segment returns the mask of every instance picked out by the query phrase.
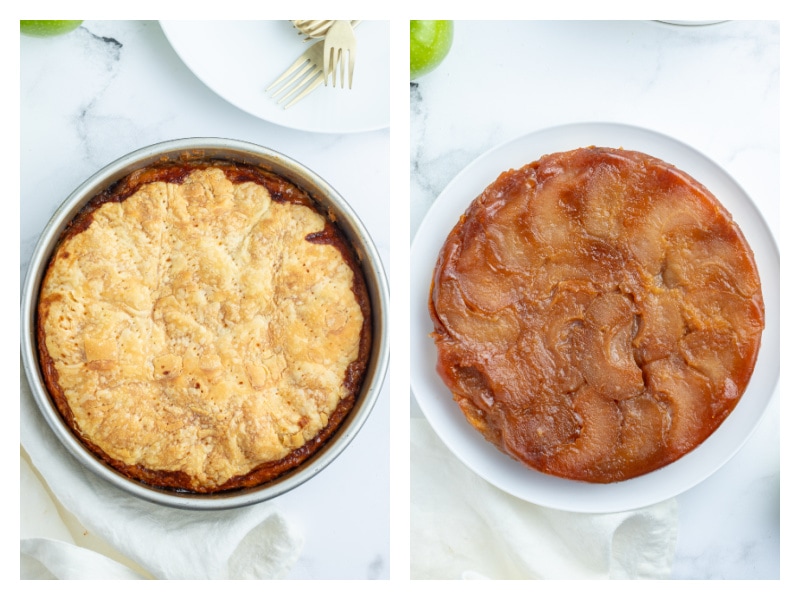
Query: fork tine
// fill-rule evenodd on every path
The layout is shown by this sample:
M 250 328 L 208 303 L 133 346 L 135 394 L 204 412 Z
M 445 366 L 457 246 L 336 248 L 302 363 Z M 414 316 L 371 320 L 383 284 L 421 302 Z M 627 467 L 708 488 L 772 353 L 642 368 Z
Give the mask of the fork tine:
M 330 60 L 329 65 L 329 71 L 331 86 L 335 88 L 338 80 L 337 75 L 337 71 L 341 71 L 343 78 L 343 50 L 340 48 L 331 48 L 329 55 Z M 328 84 L 328 78 L 326 78 L 325 83 Z M 323 73 L 325 72 L 323 68 Z
M 324 77 L 321 69 L 323 45 L 323 41 L 318 41 L 304 52 L 265 90 L 269 92 L 274 90 L 271 97 L 281 96 L 275 101 L 281 105 L 288 100 L 284 108 L 288 108 L 306 96 L 323 82 Z
M 304 52 L 290 67 L 289 67 L 269 86 L 265 89 L 268 91 L 274 87 L 282 81 L 291 75 L 302 66 L 309 62 L 309 59 Z
M 326 78 L 326 86 L 329 78 L 333 81 L 333 86 L 336 87 L 337 77 L 337 70 L 341 88 L 345 88 L 345 71 L 348 65 L 354 64 L 357 41 L 354 34 L 354 28 L 359 22 L 337 20 L 331 25 L 330 29 L 326 32 L 324 42 L 323 71 Z M 348 82 L 352 89 L 352 67 L 351 65 Z M 347 65 L 344 61 L 349 58 Z
M 333 48 L 329 51 L 323 51 L 323 73 L 328 74 L 330 69 L 332 56 L 333 52 Z M 328 81 L 327 75 L 325 75 L 325 84 L 327 87 Z
M 345 72 L 348 71 L 350 89 L 352 84 L 355 49 L 354 45 L 344 47 L 338 46 L 325 48 L 328 39 L 318 41 L 310 47 L 298 58 L 274 81 L 266 88 L 267 92 L 274 90 L 271 97 L 281 96 L 275 101 L 279 104 L 286 102 L 284 109 L 289 108 L 309 94 L 324 82 L 327 86 L 328 80 L 325 69 L 329 69 L 328 74 L 332 73 L 333 87 L 336 87 L 337 77 L 337 69 L 339 73 L 340 87 L 345 88 Z M 353 21 L 348 23 L 351 32 L 358 25 L 361 21 Z M 346 54 L 350 61 L 345 65 Z
M 310 93 L 320 85 L 322 84 L 324 77 L 323 72 L 318 72 L 316 78 L 300 93 L 292 99 L 289 103 L 284 106 L 284 109 L 287 109 L 296 103 Z
M 332 83 L 332 87 L 336 88 L 337 84 L 337 71 L 342 63 L 342 49 L 334 49 L 332 52 L 332 63 L 330 67 L 331 71 Z
M 289 79 L 278 89 L 274 91 L 271 97 L 275 97 L 286 89 L 294 84 L 300 78 L 307 74 L 313 75 L 314 65 L 307 61 L 306 63 L 302 64 L 299 69 L 296 69 L 296 73 Z M 281 80 L 277 80 L 266 90 L 268 91 L 277 84 Z M 295 87 L 301 86 L 302 82 L 294 86 Z
M 271 95 L 273 98 L 281 94 L 283 94 L 278 100 L 279 103 L 283 101 L 297 91 L 301 89 L 310 81 L 314 78 L 315 74 L 314 70 L 306 70 L 299 73 L 288 83 Z
M 353 76 L 355 61 L 355 53 L 351 51 L 349 54 L 348 75 L 349 81 L 349 89 L 352 89 Z M 344 82 L 342 82 L 342 87 L 344 87 Z
M 346 82 L 351 90 L 352 88 L 353 71 L 355 62 L 355 54 L 345 49 L 332 49 L 331 75 L 333 87 L 336 87 L 338 80 L 338 85 L 344 90 Z

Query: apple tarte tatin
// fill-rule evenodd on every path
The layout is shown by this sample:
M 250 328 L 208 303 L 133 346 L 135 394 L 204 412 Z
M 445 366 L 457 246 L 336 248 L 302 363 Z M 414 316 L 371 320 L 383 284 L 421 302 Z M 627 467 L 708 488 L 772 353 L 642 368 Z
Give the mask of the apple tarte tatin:
M 471 205 L 448 236 L 435 265 L 429 303 L 438 355 L 437 370 L 470 423 L 500 450 L 536 470 L 568 479 L 608 483 L 639 476 L 671 463 L 703 442 L 737 405 L 753 372 L 765 320 L 760 281 L 752 251 L 728 212 L 705 187 L 669 163 L 635 151 L 590 147 L 546 156 L 522 168 L 502 173 Z

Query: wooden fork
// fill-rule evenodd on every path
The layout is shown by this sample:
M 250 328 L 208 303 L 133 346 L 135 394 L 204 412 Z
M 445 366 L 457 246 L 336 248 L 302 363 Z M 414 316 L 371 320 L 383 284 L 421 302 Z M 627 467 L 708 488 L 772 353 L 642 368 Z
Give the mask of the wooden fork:
M 310 39 L 323 37 L 327 31 L 334 22 L 333 20 L 293 20 L 292 22 L 295 28 L 298 29 L 298 34 L 306 36 L 303 41 L 309 41 Z
M 337 20 L 330 27 L 325 35 L 323 53 L 323 72 L 326 86 L 331 75 L 334 88 L 337 84 L 336 71 L 338 66 L 340 74 L 340 87 L 344 88 L 346 69 L 348 73 L 348 80 L 349 88 L 352 89 L 353 72 L 355 61 L 357 42 L 353 26 L 350 21 Z M 347 55 L 347 70 L 345 67 L 345 59 Z
M 311 46 L 296 59 L 267 89 L 268 92 L 283 82 L 285 82 L 270 96 L 274 98 L 283 92 L 283 95 L 276 101 L 280 104 L 288 100 L 283 109 L 289 108 L 314 90 L 324 81 L 323 58 L 324 40 L 320 40 Z

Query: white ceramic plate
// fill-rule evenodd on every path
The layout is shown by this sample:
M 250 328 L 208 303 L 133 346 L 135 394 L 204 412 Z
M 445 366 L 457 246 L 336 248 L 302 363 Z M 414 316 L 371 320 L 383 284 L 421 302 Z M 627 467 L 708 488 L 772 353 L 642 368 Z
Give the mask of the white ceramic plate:
M 466 466 L 491 484 L 521 499 L 551 508 L 588 513 L 613 512 L 641 508 L 672 497 L 701 482 L 726 463 L 744 444 L 760 420 L 773 394 L 779 375 L 779 256 L 772 235 L 755 205 L 738 184 L 719 166 L 689 146 L 659 133 L 627 125 L 600 123 L 587 123 L 560 126 L 532 133 L 491 150 L 463 170 L 440 195 L 422 222 L 412 247 L 411 316 L 410 362 L 412 391 L 423 413 L 441 439 Z M 498 451 L 470 426 L 435 371 L 436 349 L 429 335 L 432 330 L 427 303 L 434 263 L 446 237 L 470 203 L 503 171 L 530 163 L 546 154 L 590 145 L 626 148 L 646 153 L 673 164 L 701 182 L 726 206 L 743 231 L 754 253 L 762 281 L 766 315 L 766 326 L 756 367 L 747 390 L 735 409 L 712 436 L 692 452 L 666 467 L 631 480 L 612 484 L 591 484 L 552 477 L 527 468 Z M 769 197 L 766 202 L 778 201 Z
M 186 66 L 209 88 L 238 108 L 267 121 L 295 129 L 324 133 L 349 133 L 378 130 L 389 126 L 389 26 L 387 21 L 363 21 L 356 29 L 358 44 L 352 89 L 322 85 L 294 106 L 284 109 L 264 90 L 314 42 L 304 42 L 289 20 L 283 21 L 160 21 L 161 26 L 169 42 Z

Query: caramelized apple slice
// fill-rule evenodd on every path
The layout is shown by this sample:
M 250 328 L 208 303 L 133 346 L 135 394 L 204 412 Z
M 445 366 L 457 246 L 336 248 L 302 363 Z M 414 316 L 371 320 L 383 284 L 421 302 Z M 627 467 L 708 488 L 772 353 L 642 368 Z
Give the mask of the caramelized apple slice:
M 649 387 L 656 397 L 666 402 L 670 417 L 670 426 L 668 434 L 669 447 L 680 456 L 700 443 L 710 431 L 708 427 L 711 417 L 711 391 L 707 380 L 679 359 L 670 358 L 656 361 L 645 366 L 644 371 L 649 383 Z
M 632 182 L 624 176 L 624 171 L 631 171 L 623 165 L 621 173 L 620 167 L 610 161 L 600 164 L 588 172 L 585 184 L 585 195 L 581 217 L 584 228 L 591 235 L 598 238 L 612 240 L 618 238 L 623 231 L 623 226 L 628 200 L 628 195 Z
M 649 274 L 660 278 L 664 270 L 667 250 L 678 243 L 677 239 L 690 240 L 702 234 L 710 221 L 717 216 L 702 203 L 697 201 L 693 193 L 677 188 L 668 192 L 654 190 L 646 195 L 648 202 L 639 208 L 640 216 L 631 220 L 629 232 L 625 239 L 625 243 L 640 264 Z
M 566 281 L 558 284 L 551 300 L 541 311 L 541 328 L 544 334 L 543 343 L 548 354 L 552 356 L 554 387 L 563 392 L 575 391 L 584 381 L 583 375 L 577 366 L 578 358 L 576 347 L 576 338 L 584 327 L 586 308 L 596 296 L 597 292 L 593 285 L 584 281 Z
M 469 343 L 488 344 L 501 348 L 507 348 L 517 339 L 520 329 L 520 324 L 514 312 L 510 310 L 505 310 L 491 314 L 487 314 L 469 309 L 466 305 L 462 294 L 457 282 L 453 280 L 447 280 L 440 283 L 433 304 L 436 313 L 443 327 L 453 336 Z
M 497 265 L 503 263 L 493 253 L 483 229 L 474 225 L 464 229 L 460 253 L 457 260 L 456 276 L 465 299 L 470 307 L 480 311 L 492 313 L 502 309 L 517 301 L 524 283 L 520 277 L 500 269 Z
M 749 297 L 757 293 L 760 285 L 752 258 L 743 251 L 742 242 L 730 230 L 719 236 L 709 234 L 700 239 L 693 240 L 682 247 L 677 248 L 667 254 L 663 280 L 671 287 L 681 286 L 688 289 L 709 289 Z
M 680 341 L 680 353 L 688 365 L 709 379 L 715 399 L 711 406 L 713 414 L 728 414 L 732 408 L 732 402 L 739 398 L 747 384 L 747 378 L 736 377 L 738 373 L 749 373 L 752 369 L 752 354 L 747 347 L 741 347 L 733 331 L 715 330 L 693 331 Z
M 667 444 L 667 436 L 669 424 L 669 414 L 666 406 L 646 392 L 639 396 L 621 401 L 618 405 L 622 415 L 622 424 L 619 445 L 614 460 L 619 461 L 629 476 L 639 475 L 643 472 L 641 465 L 649 465 L 662 462 Z
M 615 402 L 599 394 L 591 386 L 584 386 L 574 395 L 574 410 L 579 419 L 580 431 L 573 442 L 556 449 L 554 454 L 545 461 L 546 469 L 554 474 L 591 481 L 606 481 L 608 476 L 605 466 L 607 457 L 612 453 L 619 439 L 622 423 L 622 416 Z
M 528 408 L 510 411 L 508 405 L 502 405 L 498 415 L 502 432 L 502 443 L 505 450 L 510 454 L 529 464 L 544 465 L 550 460 L 549 456 L 565 448 L 569 448 L 578 441 L 582 431 L 584 422 L 576 411 L 567 403 L 557 403 L 541 404 L 533 400 Z
M 481 220 L 488 245 L 496 261 L 505 271 L 529 275 L 533 271 L 541 267 L 546 255 L 537 250 L 535 241 L 526 223 L 526 216 L 529 210 L 528 201 L 531 186 L 535 184 L 523 178 L 515 188 L 504 190 L 495 203 L 484 207 Z
M 578 344 L 581 360 L 580 368 L 588 384 L 599 393 L 607 397 L 619 400 L 629 398 L 642 392 L 644 385 L 642 374 L 633 357 L 632 341 L 636 324 L 633 303 L 625 296 L 618 293 L 608 293 L 598 296 L 587 308 L 586 328 L 582 329 L 578 338 Z
M 680 294 L 673 290 L 662 291 L 657 289 L 652 293 L 648 294 L 642 299 L 638 331 L 632 342 L 635 358 L 640 364 L 668 357 L 677 351 L 678 341 L 684 333 L 685 326 L 682 314 L 682 304 Z
M 494 393 L 481 365 L 475 361 L 471 364 L 457 364 L 450 361 L 439 361 L 437 365 L 437 371 L 456 395 L 473 404 L 482 411 L 490 410 L 494 403 Z
M 763 329 L 764 319 L 764 312 L 763 301 L 760 295 L 750 298 L 743 297 L 737 294 L 710 289 L 688 291 L 685 295 L 684 317 L 690 328 L 694 330 L 709 329 L 725 329 L 737 331 L 737 337 L 757 346 L 759 339 L 757 334 Z
M 530 203 L 525 221 L 527 227 L 540 245 L 549 252 L 556 249 L 569 248 L 577 237 L 582 235 L 579 225 L 571 208 L 573 197 L 581 194 L 573 186 L 554 177 L 540 184 L 536 191 L 535 201 Z

